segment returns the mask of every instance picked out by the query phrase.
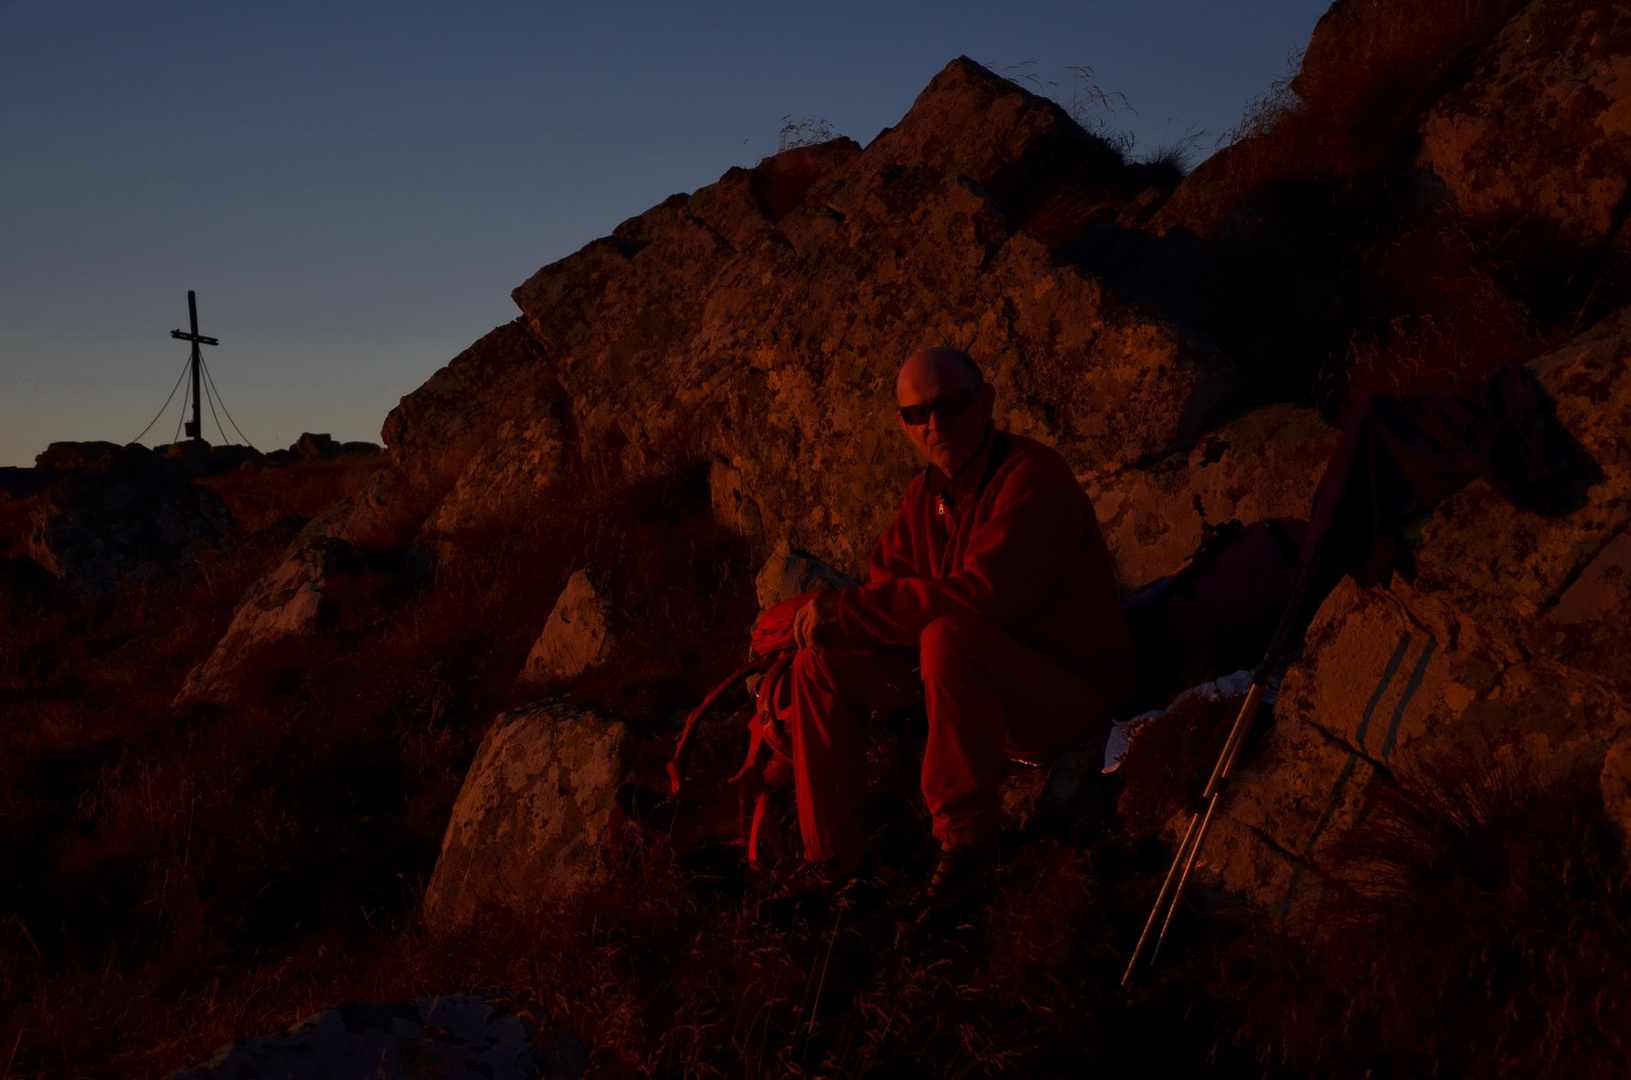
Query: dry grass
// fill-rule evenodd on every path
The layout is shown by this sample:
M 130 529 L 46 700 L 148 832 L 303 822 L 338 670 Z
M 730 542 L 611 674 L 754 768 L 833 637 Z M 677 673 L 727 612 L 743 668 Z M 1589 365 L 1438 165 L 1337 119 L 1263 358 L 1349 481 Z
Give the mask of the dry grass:
M 1240 126 L 1223 136 L 1236 152 L 1229 154 L 1229 174 L 1238 197 L 1269 183 L 1321 181 L 1343 184 L 1406 167 L 1417 149 L 1420 117 L 1447 89 L 1466 77 L 1471 63 L 1525 0 L 1360 0 L 1331 13 L 1336 17 L 1327 36 L 1325 54 L 1295 59 L 1296 74 L 1279 82 L 1249 109 Z
M 364 954 L 344 961 L 332 954 L 262 966 L 230 997 L 205 983 L 181 1003 L 194 1018 L 127 1062 L 144 1074 L 188 1061 L 243 1030 L 274 1030 L 336 1000 L 398 1000 L 496 983 L 545 1006 L 557 1030 L 578 1038 L 603 1076 L 1003 1076 L 1148 1075 L 1166 1068 L 1203 1067 L 1207 1076 L 1260 1075 L 1250 1063 L 1216 1044 L 1207 1007 L 1191 1008 L 1188 1020 L 1159 987 L 1128 1004 L 1115 992 L 1116 956 L 1102 926 L 1119 915 L 1095 865 L 1079 854 L 1038 846 L 1004 872 L 1003 891 L 978 933 L 954 933 L 904 957 L 892 949 L 893 923 L 874 912 L 825 913 L 780 929 L 755 923 L 740 882 L 720 884 L 719 864 L 659 847 L 635 854 L 608 888 L 523 915 L 493 909 L 465 932 L 437 935 L 407 921 L 378 935 Z
M 603 676 L 574 687 L 576 693 L 652 731 L 735 659 L 754 607 L 746 549 L 712 523 L 704 480 L 689 473 L 625 486 L 579 478 L 481 532 L 449 539 L 430 578 L 406 587 L 379 573 L 335 592 L 336 612 L 321 636 L 267 681 L 271 693 L 256 708 L 178 710 L 170 701 L 181 681 L 223 633 L 237 597 L 282 554 L 278 536 L 251 534 L 234 557 L 208 564 L 191 580 L 61 610 L 0 643 L 5 833 L 7 936 L 0 958 L 0 1033 L 19 1076 L 135 1075 L 178 1067 L 231 1035 L 258 1028 L 331 994 L 359 951 L 412 910 L 432 867 L 449 808 L 487 719 L 514 699 L 513 678 L 568 574 L 588 561 L 611 569 L 628 624 Z M 273 522 L 288 512 L 319 511 L 318 487 L 340 495 L 365 472 L 305 469 L 282 504 L 274 473 L 230 475 L 227 496 Z
M 1631 1066 L 1631 898 L 1622 839 L 1604 815 L 1593 770 L 1550 780 L 1500 757 L 1475 761 L 1463 755 L 1431 761 L 1376 792 L 1366 821 L 1345 840 L 1326 893 L 1288 934 L 1248 935 L 1236 943 L 1214 989 L 1240 1003 L 1241 1038 L 1301 1076 L 1605 1077 L 1626 1075 Z
M 1218 759 L 1245 695 L 1219 700 L 1195 697 L 1180 702 L 1138 728 L 1117 776 L 1123 788 L 1118 803 L 1126 827 L 1135 836 L 1156 835 L 1171 816 L 1193 809 Z
M 331 458 L 298 461 L 279 467 L 245 467 L 195 480 L 199 484 L 216 491 L 235 520 L 241 533 L 252 534 L 270 527 L 286 516 L 312 518 L 362 486 L 365 480 L 384 463 L 382 454 L 347 454 Z

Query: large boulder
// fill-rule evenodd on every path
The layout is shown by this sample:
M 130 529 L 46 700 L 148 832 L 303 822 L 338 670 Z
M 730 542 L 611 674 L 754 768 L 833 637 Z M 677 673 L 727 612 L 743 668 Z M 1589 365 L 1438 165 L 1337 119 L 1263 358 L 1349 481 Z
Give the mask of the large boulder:
M 317 1013 L 280 1035 L 243 1037 L 222 1047 L 208 1062 L 172 1074 L 169 1080 L 338 1080 L 367 1077 L 379 1080 L 415 1080 L 426 1076 L 454 1080 L 561 1080 L 582 1075 L 586 1056 L 577 1041 L 565 1036 L 544 1037 L 547 1019 L 537 1007 L 492 992 L 447 995 L 398 1003 L 349 1003 Z
M 514 292 L 523 317 L 408 397 L 386 426 L 393 454 L 414 477 L 445 469 L 450 452 L 463 473 L 432 523 L 439 531 L 472 524 L 551 476 L 569 432 L 577 453 L 634 475 L 708 461 L 721 513 L 748 534 L 785 539 L 854 572 L 915 468 L 890 413 L 892 381 L 901 358 L 926 344 L 958 344 L 978 356 L 999 391 L 1002 423 L 1055 444 L 1081 470 L 1158 458 L 1193 442 L 1236 394 L 1238 377 L 1217 354 L 1120 299 L 1016 226 L 1063 176 L 1112 175 L 1120 162 L 1054 105 L 961 59 L 937 76 L 901 123 L 862 150 L 847 142 L 799 150 L 798 170 L 777 158 L 689 196 L 675 196 L 531 279 Z
M 605 719 L 591 710 L 555 703 L 544 703 L 499 715 L 485 736 L 458 796 L 423 906 L 429 923 L 444 928 L 465 924 L 488 904 L 523 912 L 541 900 L 561 898 L 604 874 L 611 811 L 629 764 L 633 738 L 624 722 Z
M 1207 531 L 1234 519 L 1246 524 L 1266 518 L 1308 518 L 1316 486 L 1340 435 L 1311 409 L 1285 404 L 1263 407 L 1206 435 L 1191 452 L 1177 454 L 1144 468 L 1126 469 L 1084 477 L 1121 582 L 1134 590 L 1179 569 L 1205 538 Z
M 1306 658 L 1288 673 L 1275 709 L 1276 724 L 1235 775 L 1199 866 L 1221 887 L 1261 907 L 1283 910 L 1305 896 L 1335 845 L 1361 818 L 1372 787 L 1389 775 L 1426 760 L 1470 770 L 1491 768 L 1502 758 L 1516 758 L 1543 774 L 1562 775 L 1601 757 L 1631 723 L 1624 701 L 1566 665 L 1531 659 L 1466 616 L 1399 582 L 1389 589 L 1362 590 L 1349 581 L 1329 597 L 1309 630 Z
M 1420 585 L 1536 655 L 1554 659 L 1611 684 L 1621 695 L 1631 693 L 1631 660 L 1624 645 L 1624 632 L 1631 620 L 1624 570 L 1627 528 L 1631 528 L 1631 308 L 1625 308 L 1530 365 L 1556 401 L 1557 416 L 1595 462 L 1602 477 L 1584 492 L 1583 506 L 1558 519 L 1517 512 L 1486 485 L 1474 485 L 1453 496 L 1424 527 L 1421 548 L 1415 555 Z
M 793 548 L 784 540 L 776 545 L 755 578 L 755 589 L 761 612 L 789 599 L 817 589 L 835 589 L 861 584 L 859 580 L 844 574 L 810 554 Z
M 1216 830 L 1200 863 L 1213 882 L 1262 906 L 1284 908 L 1301 898 L 1335 843 L 1363 812 L 1368 790 L 1378 779 L 1426 760 L 1482 770 L 1507 757 L 1544 776 L 1598 771 L 1610 815 L 1625 821 L 1626 739 L 1631 733 L 1631 672 L 1622 642 L 1631 618 L 1625 566 L 1631 511 L 1631 311 L 1624 311 L 1531 365 L 1556 401 L 1558 415 L 1602 472 L 1573 512 L 1554 519 L 1516 509 L 1480 483 L 1444 501 L 1421 529 L 1414 580 L 1366 590 L 1346 581 L 1328 597 L 1310 628 L 1305 658 L 1286 676 L 1272 729 L 1231 781 Z
M 1502 226 L 1541 227 L 1576 246 L 1608 241 L 1623 231 L 1627 182 L 1631 175 L 1631 24 L 1620 10 L 1587 0 L 1533 0 L 1512 18 L 1469 80 L 1444 98 L 1423 122 L 1420 161 L 1446 183 L 1464 211 Z

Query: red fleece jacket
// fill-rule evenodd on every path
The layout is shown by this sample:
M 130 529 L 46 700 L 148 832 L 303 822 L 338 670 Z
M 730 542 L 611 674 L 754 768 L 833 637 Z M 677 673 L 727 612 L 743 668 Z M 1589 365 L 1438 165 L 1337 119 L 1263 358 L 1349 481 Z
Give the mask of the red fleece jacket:
M 845 643 L 860 647 L 883 645 L 917 648 L 923 629 L 938 616 L 972 613 L 1008 630 L 1019 640 L 1060 660 L 1093 683 L 1119 708 L 1130 698 L 1136 676 L 1136 655 L 1114 586 L 1112 564 L 1090 500 L 1059 453 L 1026 437 L 994 431 L 980 452 L 948 487 L 941 471 L 932 468 L 912 482 L 895 517 L 874 545 L 867 585 L 840 590 L 837 600 L 838 630 Z

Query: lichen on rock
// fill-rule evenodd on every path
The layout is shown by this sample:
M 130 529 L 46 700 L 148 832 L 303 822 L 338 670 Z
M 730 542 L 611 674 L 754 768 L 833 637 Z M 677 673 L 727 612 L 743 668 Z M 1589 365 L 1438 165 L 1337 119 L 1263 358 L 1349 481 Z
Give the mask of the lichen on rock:
M 1346 581 L 1327 598 L 1309 631 L 1306 655 L 1285 678 L 1273 728 L 1243 762 L 1227 791 L 1216 832 L 1200 862 L 1211 883 L 1263 907 L 1286 910 L 1317 885 L 1320 862 L 1363 812 L 1369 788 L 1426 756 L 1486 769 L 1503 756 L 1542 776 L 1571 773 L 1583 762 L 1600 762 L 1608 812 L 1624 821 L 1623 743 L 1631 727 L 1631 680 L 1622 643 L 1631 618 L 1622 564 L 1631 497 L 1631 311 L 1624 311 L 1532 365 L 1555 399 L 1557 413 L 1601 471 L 1572 512 L 1550 518 L 1516 508 L 1478 482 L 1441 503 L 1421 529 L 1414 579 L 1368 590 Z
M 608 817 L 627 770 L 633 740 L 627 726 L 588 709 L 548 702 L 500 714 L 485 736 L 460 790 L 424 904 L 428 921 L 446 928 L 466 923 L 487 904 L 524 912 L 540 901 L 562 897 L 585 886 L 607 871 Z
M 1302 518 L 1308 515 L 1316 485 L 1340 434 L 1312 410 L 1283 403 L 1261 408 L 1204 436 L 1194 449 L 1142 468 L 1127 469 L 1084 477 L 1120 579 L 1133 590 L 1178 570 L 1202 542 L 1206 531 L 1234 519 L 1246 524 L 1267 518 Z
M 1421 162 L 1445 181 L 1463 211 L 1477 217 L 1529 229 L 1544 228 L 1568 243 L 1590 245 L 1612 240 L 1623 227 L 1627 178 L 1631 173 L 1631 30 L 1620 11 L 1585 0 L 1540 0 L 1522 6 L 1467 83 L 1445 97 L 1423 123 Z

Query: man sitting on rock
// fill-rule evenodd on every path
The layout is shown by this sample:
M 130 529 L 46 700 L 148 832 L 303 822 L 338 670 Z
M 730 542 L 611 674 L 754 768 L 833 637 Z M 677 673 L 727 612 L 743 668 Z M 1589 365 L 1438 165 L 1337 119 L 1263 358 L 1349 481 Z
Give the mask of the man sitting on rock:
M 897 515 L 874 545 L 867 584 L 821 594 L 795 615 L 792 738 L 798 813 L 807 864 L 788 895 L 837 889 L 854 877 L 867 847 L 865 725 L 871 712 L 924 704 L 930 728 L 920 780 L 942 856 L 923 897 L 929 912 L 954 906 L 980 890 L 995 859 L 999 837 L 999 790 L 1005 758 L 1046 758 L 1105 731 L 1112 714 L 1126 705 L 1135 685 L 1135 653 L 1113 584 L 1111 562 L 1090 501 L 1058 452 L 1030 439 L 997 430 L 992 421 L 995 392 L 968 354 L 940 347 L 921 351 L 905 361 L 896 383 L 901 428 L 930 467 L 909 485 Z

